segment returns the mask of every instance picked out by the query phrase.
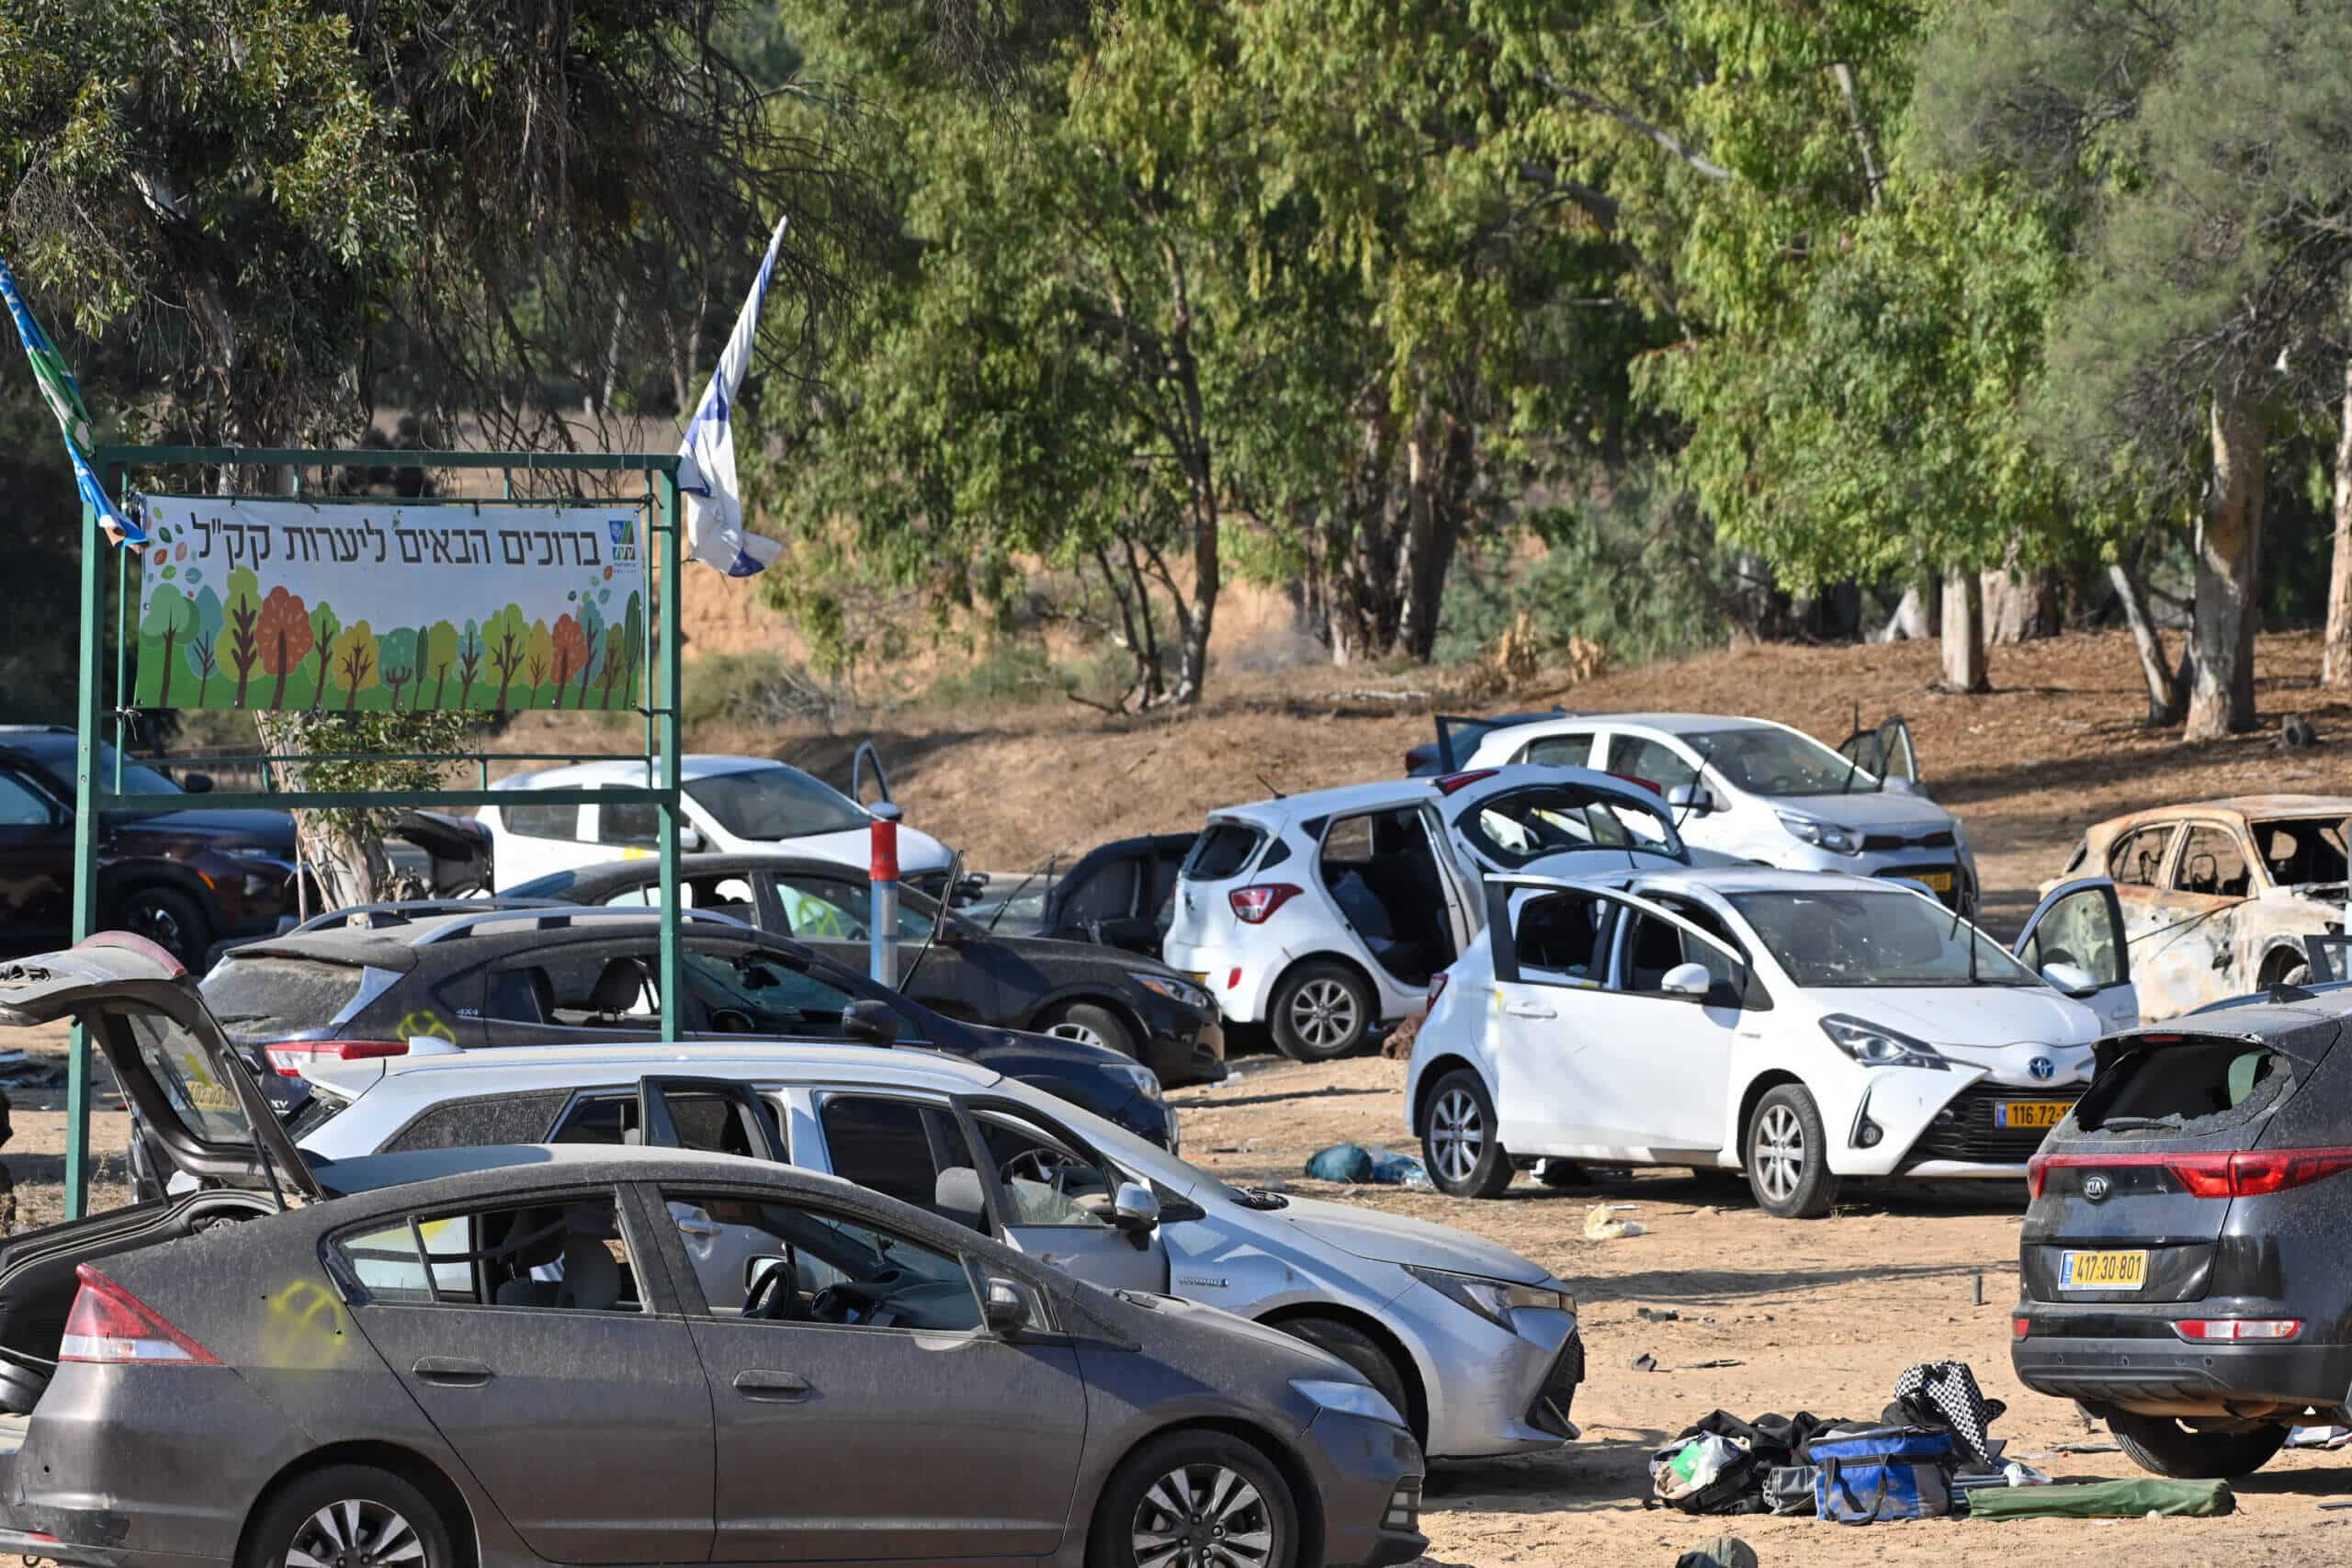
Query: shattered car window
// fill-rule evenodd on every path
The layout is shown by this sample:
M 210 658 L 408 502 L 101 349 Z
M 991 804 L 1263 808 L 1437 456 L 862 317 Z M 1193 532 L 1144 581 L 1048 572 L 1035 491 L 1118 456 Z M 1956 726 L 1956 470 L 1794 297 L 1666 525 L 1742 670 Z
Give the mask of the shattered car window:
M 816 779 L 789 767 L 778 765 L 712 775 L 686 782 L 684 791 L 729 834 L 744 840 L 774 840 L 866 828 L 872 819 L 852 800 Z
M 2284 886 L 2346 883 L 2348 874 L 2346 845 L 2340 822 L 2308 818 L 2255 822 L 2248 825 L 2273 884 Z
M 169 1101 L 197 1137 L 208 1143 L 243 1142 L 252 1137 L 252 1128 L 232 1086 L 218 1078 L 208 1053 L 195 1037 L 175 1021 L 155 1013 L 135 1013 L 123 1016 L 140 1056 Z
M 1904 891 L 1841 890 L 1733 893 L 1729 899 L 1797 985 L 1809 987 L 1872 987 L 1997 986 L 2037 986 L 2042 983 L 1982 931 L 1926 898 Z
M 1878 791 L 1882 784 L 1876 775 L 1809 738 L 1783 730 L 1758 726 L 1684 734 L 1680 739 L 1693 749 L 1736 789 L 1763 797 L 1785 797 Z
M 1621 848 L 1634 842 L 1658 847 L 1679 857 L 1682 850 L 1662 811 L 1652 813 L 1596 792 L 1570 786 L 1548 785 L 1506 793 L 1481 802 L 1463 823 L 1480 850 L 1499 864 L 1515 870 L 1542 856 L 1562 852 L 1593 848 Z

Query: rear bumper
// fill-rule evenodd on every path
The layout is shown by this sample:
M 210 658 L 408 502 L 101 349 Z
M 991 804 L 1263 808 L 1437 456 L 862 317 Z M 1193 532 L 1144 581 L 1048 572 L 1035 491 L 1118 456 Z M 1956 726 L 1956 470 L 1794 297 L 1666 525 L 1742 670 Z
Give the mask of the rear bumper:
M 2020 1382 L 2039 1393 L 2078 1401 L 2101 1415 L 2117 1409 L 2180 1414 L 2268 1414 L 2276 1411 L 2336 1408 L 2352 1393 L 2352 1346 L 2322 1344 L 2189 1346 L 2171 1338 L 2092 1337 L 2035 1332 L 2012 1343 L 2012 1363 Z M 2018 1309 L 2031 1318 L 2041 1315 L 2037 1305 Z

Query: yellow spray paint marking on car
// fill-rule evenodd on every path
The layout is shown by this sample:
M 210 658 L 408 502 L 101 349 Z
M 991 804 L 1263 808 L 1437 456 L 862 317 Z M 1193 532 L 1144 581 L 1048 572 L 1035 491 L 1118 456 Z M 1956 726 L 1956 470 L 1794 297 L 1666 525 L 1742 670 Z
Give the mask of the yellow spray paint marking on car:
M 289 1370 L 325 1370 L 340 1363 L 348 1350 L 343 1305 L 330 1291 L 314 1281 L 297 1280 L 266 1299 L 266 1318 L 262 1348 L 265 1365 Z
M 403 1016 L 396 1029 L 399 1036 L 402 1040 L 422 1037 L 436 1038 L 451 1044 L 458 1043 L 455 1032 L 432 1009 L 415 1010 Z

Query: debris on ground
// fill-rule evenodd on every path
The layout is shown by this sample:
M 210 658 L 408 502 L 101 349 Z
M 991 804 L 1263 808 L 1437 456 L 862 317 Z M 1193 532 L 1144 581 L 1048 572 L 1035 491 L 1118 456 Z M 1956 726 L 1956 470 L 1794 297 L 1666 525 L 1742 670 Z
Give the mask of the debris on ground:
M 1357 1185 L 1391 1185 L 1428 1190 L 1432 1185 L 1420 1161 L 1411 1156 L 1396 1154 L 1381 1145 L 1367 1146 L 1352 1144 L 1338 1144 L 1319 1150 L 1306 1162 L 1305 1174 L 1312 1179 Z
M 1687 1551 L 1677 1559 L 1676 1568 L 1758 1568 L 1758 1560 L 1752 1547 L 1743 1540 L 1729 1536 L 1718 1536 Z
M 2294 1427 L 2289 1435 L 2285 1446 L 2290 1449 L 2307 1449 L 2335 1450 L 2352 1443 L 2352 1427 L 2337 1426 L 2307 1426 Z
M 1646 1307 L 1636 1307 L 1636 1315 L 1643 1320 L 1654 1322 L 1679 1322 L 1679 1313 L 1673 1309 L 1654 1309 Z
M 2094 1440 L 2052 1445 L 2052 1451 L 2058 1454 L 2070 1455 L 2086 1455 L 2121 1452 L 2120 1445 L 2111 1441 Z
M 1726 1358 L 1700 1361 L 1680 1369 L 1684 1371 L 1714 1370 L 1740 1367 L 1744 1363 L 1738 1359 Z
M 1639 1372 L 1648 1372 L 1657 1371 L 1659 1363 L 1654 1355 L 1645 1352 L 1633 1359 L 1628 1364 L 1629 1370 Z
M 1586 1240 L 1600 1241 L 1640 1236 L 1647 1234 L 1646 1227 L 1634 1221 L 1611 1218 L 1611 1205 L 1595 1205 L 1588 1213 L 1583 1228 Z

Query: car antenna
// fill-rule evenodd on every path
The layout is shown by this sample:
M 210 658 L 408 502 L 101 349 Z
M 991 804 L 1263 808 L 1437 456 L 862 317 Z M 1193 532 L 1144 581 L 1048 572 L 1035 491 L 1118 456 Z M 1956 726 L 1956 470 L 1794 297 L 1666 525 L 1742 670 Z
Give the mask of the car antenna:
M 1277 786 L 1261 773 L 1253 773 L 1253 778 L 1270 792 L 1271 798 L 1277 800 L 1286 798 L 1285 793 Z
M 901 995 L 908 995 L 908 988 L 937 940 L 948 916 L 946 897 L 943 897 L 935 901 L 932 927 L 922 947 L 899 981 L 897 988 Z M 959 880 L 962 868 L 962 853 L 960 849 L 952 854 L 945 888 L 952 890 Z

